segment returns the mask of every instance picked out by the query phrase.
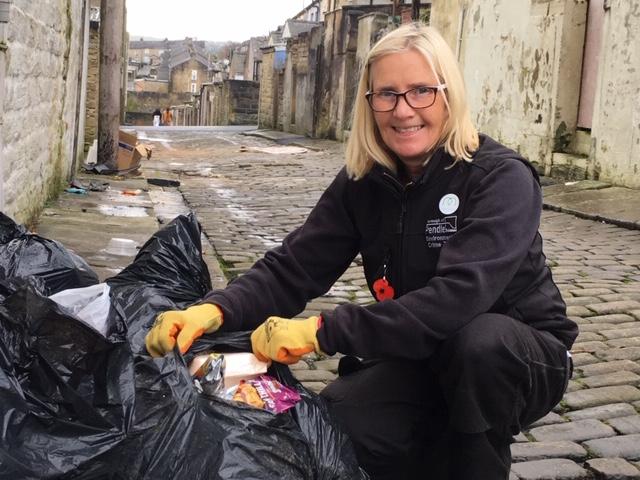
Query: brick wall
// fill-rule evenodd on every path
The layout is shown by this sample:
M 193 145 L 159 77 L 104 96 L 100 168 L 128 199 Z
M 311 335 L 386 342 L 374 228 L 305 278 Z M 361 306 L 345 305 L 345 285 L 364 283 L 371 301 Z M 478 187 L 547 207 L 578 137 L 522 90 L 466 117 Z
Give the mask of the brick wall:
M 51 0 L 44 2 L 29 0 L 14 0 L 11 5 L 9 22 L 7 26 L 7 43 L 4 112 L 4 124 L 0 132 L 2 149 L 0 155 L 3 163 L 4 211 L 19 221 L 27 222 L 33 219 L 47 199 L 56 194 L 70 176 L 73 164 L 75 129 L 77 124 L 78 80 L 82 62 L 83 0 Z

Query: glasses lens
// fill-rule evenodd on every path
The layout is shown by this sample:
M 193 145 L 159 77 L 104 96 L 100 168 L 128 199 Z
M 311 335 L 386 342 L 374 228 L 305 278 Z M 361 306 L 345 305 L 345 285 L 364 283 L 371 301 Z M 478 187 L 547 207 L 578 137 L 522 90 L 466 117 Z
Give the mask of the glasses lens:
M 436 94 L 436 89 L 427 87 L 417 87 L 417 88 L 407 91 L 405 97 L 410 105 L 414 108 L 424 108 L 429 107 L 435 102 Z
M 392 110 L 395 106 L 396 102 L 396 96 L 394 92 L 377 92 L 379 93 L 374 93 L 369 96 L 370 104 L 373 110 L 378 111 L 388 111 Z

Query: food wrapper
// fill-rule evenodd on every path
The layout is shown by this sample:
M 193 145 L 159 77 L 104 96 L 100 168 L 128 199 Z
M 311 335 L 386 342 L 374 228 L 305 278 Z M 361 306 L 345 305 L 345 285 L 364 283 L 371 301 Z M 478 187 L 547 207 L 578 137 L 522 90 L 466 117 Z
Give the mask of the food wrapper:
M 224 383 L 225 359 L 223 354 L 213 353 L 209 353 L 205 360 L 192 374 L 194 380 L 194 384 L 199 393 L 204 393 L 215 396 L 221 396 L 224 392 Z
M 232 398 L 235 401 L 245 403 L 257 408 L 263 409 L 265 407 L 265 403 L 261 398 L 254 386 L 251 385 L 244 380 L 242 380 L 239 384 Z
M 266 375 L 260 375 L 259 378 L 241 381 L 232 400 L 241 401 L 277 414 L 285 411 L 294 406 L 301 398 L 299 394 L 294 390 L 282 384 L 274 378 Z M 259 406 L 261 402 L 263 406 Z

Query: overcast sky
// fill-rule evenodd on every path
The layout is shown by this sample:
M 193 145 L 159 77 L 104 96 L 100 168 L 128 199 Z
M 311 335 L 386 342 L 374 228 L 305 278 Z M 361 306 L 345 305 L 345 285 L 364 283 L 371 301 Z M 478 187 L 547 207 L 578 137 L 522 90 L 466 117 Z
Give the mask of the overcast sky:
M 127 14 L 127 29 L 134 39 L 140 36 L 175 39 L 182 39 L 188 36 L 200 40 L 223 41 L 229 40 L 236 41 L 248 40 L 252 36 L 266 35 L 310 3 L 310 0 L 180 0 L 176 1 L 156 0 L 126 0 Z

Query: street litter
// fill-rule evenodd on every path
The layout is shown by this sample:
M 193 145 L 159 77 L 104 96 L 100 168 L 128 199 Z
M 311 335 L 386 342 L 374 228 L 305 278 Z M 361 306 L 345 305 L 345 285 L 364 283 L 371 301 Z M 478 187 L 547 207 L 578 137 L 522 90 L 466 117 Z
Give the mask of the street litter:
M 284 410 L 279 414 L 197 390 L 188 366 L 196 356 L 215 352 L 230 358 L 235 352 L 250 353 L 250 332 L 218 332 L 201 336 L 183 357 L 177 348 L 162 358 L 151 358 L 146 351 L 144 338 L 160 311 L 182 309 L 200 300 L 211 288 L 209 273 L 202 257 L 201 231 L 194 215 L 179 216 L 149 239 L 129 266 L 93 289 L 61 293 L 67 288 L 87 287 L 74 281 L 44 284 L 58 268 L 58 262 L 32 276 L 31 259 L 13 255 L 9 247 L 0 258 L 0 371 L 0 418 L 4 419 L 0 457 L 0 477 L 56 479 L 68 478 L 173 479 L 194 478 L 284 480 L 365 480 L 369 477 L 359 468 L 350 442 L 331 417 L 325 401 L 295 380 L 287 366 L 273 362 L 259 378 L 254 390 L 265 405 Z M 0 245 L 9 244 L 27 233 L 6 217 L 0 217 Z M 99 311 L 100 323 L 94 323 L 82 313 L 89 306 Z M 64 306 L 47 297 L 55 294 L 70 295 Z M 78 263 L 74 278 L 84 278 L 86 262 Z M 270 396 L 280 389 L 281 397 Z
M 80 194 L 82 195 L 87 194 L 87 190 L 83 188 L 71 187 L 69 187 L 65 189 L 65 192 L 76 194 Z
M 98 211 L 102 214 L 109 216 L 130 217 L 144 217 L 148 216 L 147 210 L 143 207 L 138 207 L 118 205 L 98 205 Z
M 241 146 L 241 152 L 248 151 L 260 152 L 264 153 L 273 154 L 297 154 L 304 153 L 308 152 L 308 149 L 302 147 L 292 146 L 275 146 L 273 147 L 250 147 L 243 150 Z
M 105 336 L 107 332 L 107 322 L 110 305 L 109 293 L 110 289 L 109 285 L 105 283 L 102 283 L 82 288 L 67 289 L 49 296 L 49 298 L 65 308 L 73 315 Z
M 129 131 L 120 129 L 118 133 L 118 148 L 115 157 L 104 163 L 97 163 L 97 154 L 91 159 L 95 161 L 88 162 L 84 165 L 85 170 L 102 174 L 126 174 L 135 172 L 139 169 L 142 158 L 150 159 L 152 155 L 153 146 L 139 143 L 136 131 Z
M 100 192 L 105 191 L 110 188 L 109 187 L 109 183 L 107 182 L 98 182 L 90 181 L 89 186 L 89 190 L 92 191 Z
M 106 249 L 105 247 L 104 252 L 109 254 L 121 256 L 136 256 L 138 249 L 138 243 L 131 239 L 121 238 L 111 238 L 108 243 Z
M 142 190 L 138 189 L 133 190 L 127 189 L 126 189 L 122 191 L 122 193 L 123 195 L 134 196 L 140 195 L 142 192 Z

